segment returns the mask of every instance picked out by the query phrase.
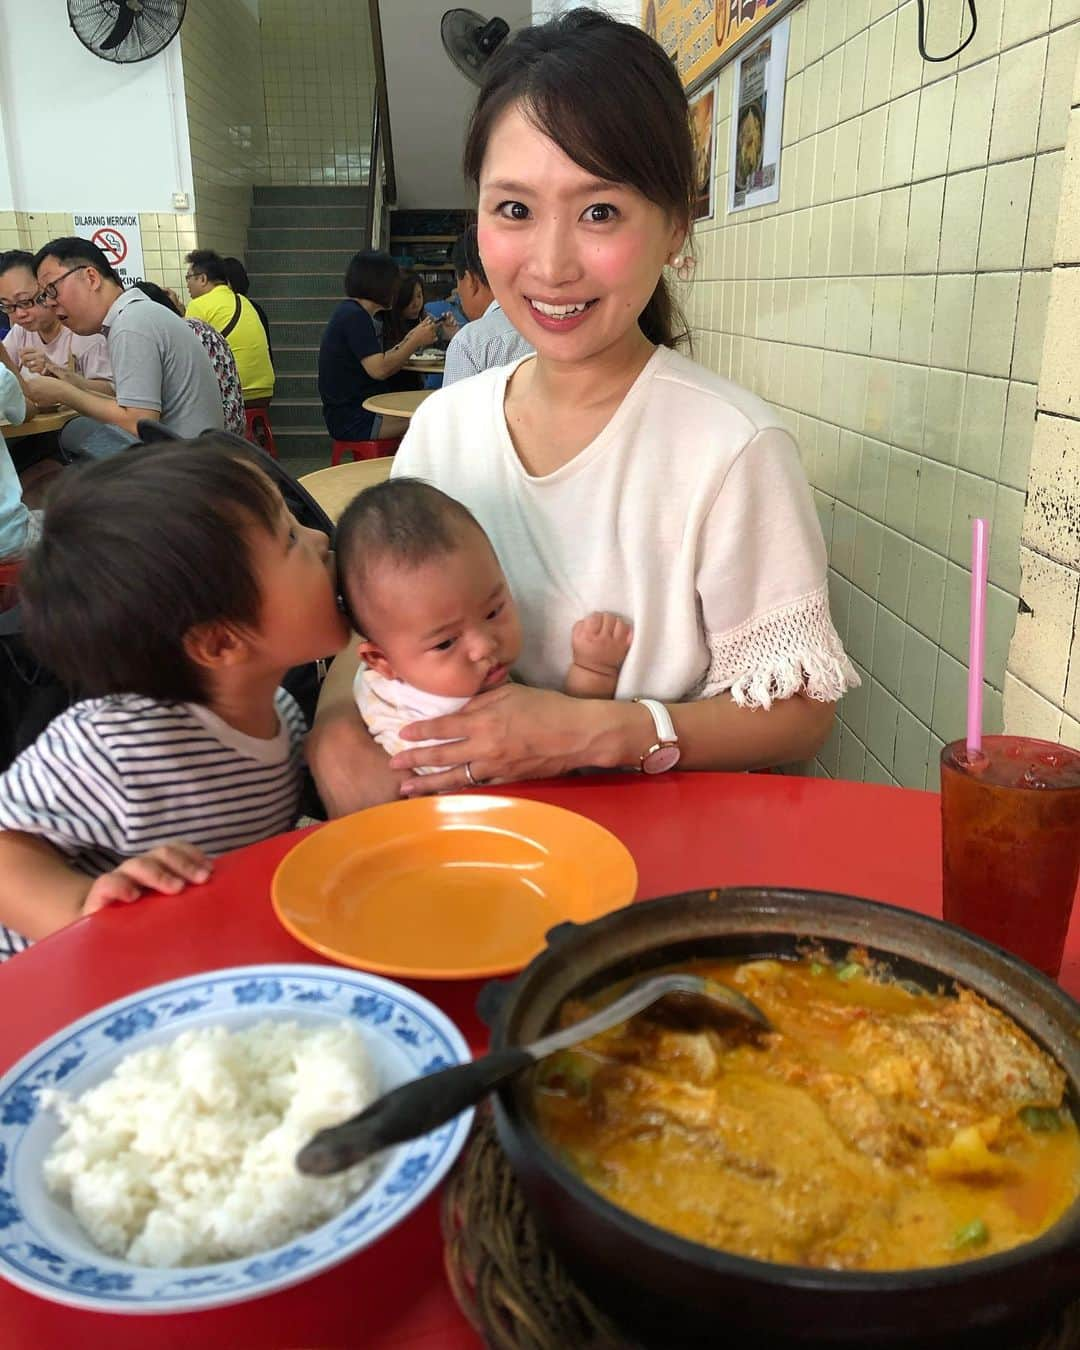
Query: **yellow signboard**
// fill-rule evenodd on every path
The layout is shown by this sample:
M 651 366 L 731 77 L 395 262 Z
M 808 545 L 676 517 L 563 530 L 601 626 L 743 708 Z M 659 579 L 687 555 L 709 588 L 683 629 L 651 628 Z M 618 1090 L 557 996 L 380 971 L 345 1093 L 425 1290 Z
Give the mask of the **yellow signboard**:
M 658 40 L 675 63 L 684 87 L 690 88 L 700 83 L 719 66 L 734 56 L 766 25 L 791 8 L 798 0 L 642 0 L 642 25 L 649 34 Z

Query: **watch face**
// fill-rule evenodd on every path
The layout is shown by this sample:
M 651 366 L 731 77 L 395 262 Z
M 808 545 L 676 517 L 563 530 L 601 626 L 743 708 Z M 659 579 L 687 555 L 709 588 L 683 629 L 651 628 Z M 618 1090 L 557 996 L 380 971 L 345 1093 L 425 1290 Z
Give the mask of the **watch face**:
M 646 756 L 642 764 L 642 771 L 648 774 L 657 774 L 665 772 L 671 769 L 680 761 L 680 750 L 678 745 L 660 745 Z

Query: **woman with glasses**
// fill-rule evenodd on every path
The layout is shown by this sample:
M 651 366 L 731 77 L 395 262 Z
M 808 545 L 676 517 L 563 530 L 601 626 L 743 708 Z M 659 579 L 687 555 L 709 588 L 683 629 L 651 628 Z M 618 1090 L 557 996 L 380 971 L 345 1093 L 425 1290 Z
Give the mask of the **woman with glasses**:
M 15 367 L 36 375 L 51 375 L 83 389 L 111 397 L 114 392 L 112 371 L 105 338 L 100 334 L 80 337 L 60 322 L 53 310 L 37 303 L 39 288 L 33 268 L 33 257 L 29 252 L 14 250 L 0 253 L 0 311 L 10 319 L 11 329 L 3 338 L 3 344 Z

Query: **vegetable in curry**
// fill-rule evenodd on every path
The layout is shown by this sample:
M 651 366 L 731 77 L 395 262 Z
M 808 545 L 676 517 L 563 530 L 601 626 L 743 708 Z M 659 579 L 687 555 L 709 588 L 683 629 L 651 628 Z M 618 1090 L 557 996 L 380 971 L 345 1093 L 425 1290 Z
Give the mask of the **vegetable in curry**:
M 699 962 L 689 968 L 747 994 L 769 1016 L 775 1030 L 764 1035 L 733 1022 L 730 1030 L 673 1029 L 645 1013 L 538 1068 L 534 1103 L 541 1131 L 594 1189 L 638 1217 L 699 1243 L 760 1260 L 847 1270 L 887 1270 L 940 1265 L 980 1257 L 1028 1241 L 1052 1225 L 1080 1194 L 1080 1134 L 1064 1100 L 1065 1074 L 1013 1021 L 969 991 L 936 995 L 875 975 L 864 953 L 854 952 L 837 965 L 820 955 L 799 961 Z M 565 1026 L 606 1001 L 569 1000 L 561 1012 Z

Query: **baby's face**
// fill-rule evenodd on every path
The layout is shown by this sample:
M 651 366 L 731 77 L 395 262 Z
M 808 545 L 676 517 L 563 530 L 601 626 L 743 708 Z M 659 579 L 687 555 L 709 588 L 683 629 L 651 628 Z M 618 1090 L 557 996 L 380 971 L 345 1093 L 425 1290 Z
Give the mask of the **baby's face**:
M 369 573 L 361 607 L 370 631 L 358 649 L 362 659 L 381 674 L 403 681 L 426 692 L 453 697 L 469 697 L 504 683 L 520 653 L 521 631 L 517 610 L 500 565 L 486 537 L 478 529 L 470 529 L 455 550 L 407 571 L 388 563 L 378 564 Z

